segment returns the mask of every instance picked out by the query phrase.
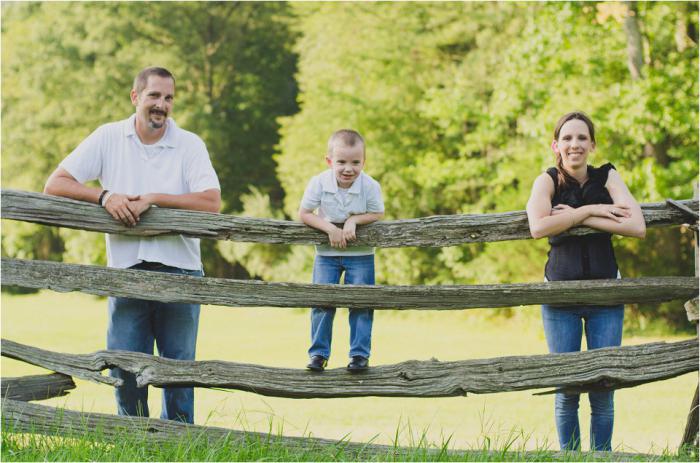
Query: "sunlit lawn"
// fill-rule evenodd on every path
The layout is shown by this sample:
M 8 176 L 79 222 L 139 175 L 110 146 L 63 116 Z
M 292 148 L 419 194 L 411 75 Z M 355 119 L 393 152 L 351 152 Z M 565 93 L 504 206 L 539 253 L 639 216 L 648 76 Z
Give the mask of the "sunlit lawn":
M 196 395 L 196 423 L 259 431 L 280 430 L 289 435 L 309 434 L 330 438 L 348 437 L 356 441 L 390 443 L 399 429 L 401 443 L 406 444 L 426 430 L 430 440 L 438 444 L 451 435 L 453 448 L 482 448 L 489 439 L 494 447 L 500 447 L 513 436 L 521 435 L 514 445 L 530 449 L 557 448 L 553 419 L 553 396 L 533 396 L 531 391 L 440 399 L 361 398 L 355 399 L 279 399 L 242 392 L 198 389 Z M 387 364 L 412 359 L 454 360 L 547 353 L 537 307 L 520 308 L 512 318 L 488 318 L 488 310 L 437 312 L 376 312 L 372 365 Z M 217 359 L 281 367 L 304 368 L 309 328 L 307 310 L 274 308 L 246 309 L 203 306 L 198 343 L 198 360 Z M 58 294 L 49 291 L 29 296 L 2 295 L 2 337 L 52 350 L 74 353 L 88 353 L 104 348 L 106 324 L 106 300 L 82 294 Z M 616 397 L 616 421 L 614 443 L 618 450 L 655 453 L 664 448 L 674 451 L 680 440 L 693 392 L 698 380 L 697 375 L 689 374 L 679 378 L 618 391 Z M 78 388 L 65 397 L 42 402 L 51 405 L 63 405 L 70 409 L 114 413 L 113 390 L 107 386 L 77 380 Z M 340 310 L 336 318 L 331 368 L 343 367 L 347 362 L 348 339 L 347 312 Z M 2 377 L 42 373 L 41 369 L 2 357 Z M 160 413 L 160 391 L 151 388 L 150 408 L 154 417 Z M 582 400 L 581 418 L 586 450 L 589 408 L 586 400 Z M 626 345 L 663 340 L 659 338 L 627 337 L 622 342 Z

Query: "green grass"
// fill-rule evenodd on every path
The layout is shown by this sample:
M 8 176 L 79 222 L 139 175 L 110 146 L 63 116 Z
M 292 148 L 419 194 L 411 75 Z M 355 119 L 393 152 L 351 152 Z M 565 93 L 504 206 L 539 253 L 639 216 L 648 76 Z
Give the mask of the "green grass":
M 284 430 L 288 436 L 309 436 L 386 444 L 409 445 L 417 439 L 410 430 L 420 429 L 425 441 L 432 444 L 449 440 L 450 448 L 503 448 L 507 442 L 511 449 L 539 451 L 555 449 L 557 442 L 553 416 L 553 396 L 533 396 L 531 391 L 434 399 L 388 398 L 314 399 L 301 400 L 266 397 L 244 392 L 196 389 L 195 423 L 261 432 Z M 547 353 L 538 308 L 521 308 L 509 319 L 488 317 L 489 310 L 434 312 L 409 311 L 399 312 L 378 311 L 375 315 L 372 365 L 389 364 L 411 359 L 425 360 L 434 357 L 444 361 Z M 307 310 L 278 308 L 246 309 L 205 306 L 202 310 L 198 343 L 198 360 L 217 359 L 279 367 L 301 368 L 305 365 L 309 326 Z M 46 291 L 36 295 L 18 296 L 2 294 L 2 337 L 60 352 L 87 353 L 104 348 L 106 325 L 106 300 L 82 294 L 60 294 Z M 616 391 L 615 450 L 636 453 L 673 453 L 677 449 L 698 377 L 693 373 L 678 378 Z M 77 380 L 78 387 L 67 396 L 42 403 L 75 410 L 114 413 L 113 391 L 110 387 Z M 342 367 L 347 363 L 348 336 L 347 311 L 338 310 L 330 368 Z M 13 376 L 41 373 L 45 370 L 2 357 L 2 376 Z M 585 399 L 581 401 L 581 426 L 586 450 L 590 410 Z M 152 417 L 160 414 L 160 392 L 152 387 L 149 401 Z M 624 345 L 679 338 L 643 337 L 624 337 Z M 107 457 L 91 459 L 120 459 Z
M 213 440 L 206 439 L 204 435 L 195 433 L 175 442 L 153 443 L 149 434 L 141 429 L 124 429 L 118 434 L 105 437 L 101 429 L 78 429 L 65 436 L 14 433 L 12 423 L 3 421 L 1 456 L 3 461 L 610 461 L 610 455 L 605 453 L 569 452 L 563 454 L 546 449 L 526 450 L 524 446 L 514 446 L 515 435 L 501 442 L 485 441 L 482 447 L 458 451 L 451 450 L 449 437 L 437 446 L 429 442 L 424 431 L 413 439 L 407 447 L 394 446 L 387 451 L 368 451 L 370 444 L 359 452 L 349 450 L 344 444 L 323 447 L 310 445 L 303 448 L 286 445 L 278 439 L 282 432 L 249 437 L 243 441 L 229 437 Z M 618 460 L 627 461 L 697 461 L 697 452 L 675 454 L 665 450 L 661 455 L 650 457 L 626 455 Z

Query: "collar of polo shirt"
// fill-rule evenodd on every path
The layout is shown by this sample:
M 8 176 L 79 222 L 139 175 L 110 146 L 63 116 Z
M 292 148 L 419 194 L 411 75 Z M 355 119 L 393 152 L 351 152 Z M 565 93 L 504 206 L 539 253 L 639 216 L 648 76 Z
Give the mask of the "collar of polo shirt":
M 339 188 L 333 171 L 329 169 L 321 177 L 321 182 L 324 192 L 331 193 L 337 193 Z M 362 171 L 349 189 L 348 188 L 348 193 L 353 194 L 360 194 L 361 186 L 361 182 L 365 174 Z

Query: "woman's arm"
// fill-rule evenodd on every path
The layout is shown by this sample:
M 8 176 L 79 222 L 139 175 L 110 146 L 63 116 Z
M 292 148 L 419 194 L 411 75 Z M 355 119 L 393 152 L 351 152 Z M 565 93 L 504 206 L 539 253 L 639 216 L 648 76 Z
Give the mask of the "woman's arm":
M 614 223 L 619 224 L 631 216 L 627 203 L 603 204 L 587 205 L 577 208 L 561 205 L 552 210 L 551 199 L 554 193 L 554 182 L 547 174 L 541 174 L 534 182 L 530 198 L 527 205 L 527 213 L 531 234 L 534 239 L 557 235 L 580 224 L 606 231 L 601 226 L 610 226 Z
M 642 213 L 641 208 L 628 189 L 617 171 L 610 169 L 605 187 L 608 189 L 615 206 L 624 206 L 629 213 L 629 216 L 618 218 L 621 220 L 612 220 L 608 218 L 600 217 L 589 217 L 582 222 L 583 225 L 600 230 L 625 236 L 640 238 L 644 238 L 646 231 L 646 224 Z
M 570 208 L 564 213 L 552 214 L 551 200 L 554 193 L 554 183 L 550 176 L 546 174 L 540 174 L 535 181 L 526 208 L 531 235 L 535 239 L 556 235 L 561 233 L 581 222 L 588 217 L 584 208 L 580 208 L 576 209 Z

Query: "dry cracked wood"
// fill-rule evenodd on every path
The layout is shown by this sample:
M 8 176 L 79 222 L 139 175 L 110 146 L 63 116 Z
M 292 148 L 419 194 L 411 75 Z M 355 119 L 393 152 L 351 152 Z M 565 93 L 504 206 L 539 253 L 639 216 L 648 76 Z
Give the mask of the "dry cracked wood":
M 230 446 L 261 443 L 271 446 L 282 446 L 287 449 L 308 452 L 313 455 L 332 456 L 334 461 L 353 460 L 403 461 L 416 456 L 417 451 L 423 454 L 436 456 L 440 454 L 461 455 L 465 461 L 482 459 L 488 454 L 494 454 L 507 461 L 542 461 L 543 452 L 512 452 L 477 450 L 471 451 L 430 447 L 420 449 L 388 445 L 306 437 L 292 437 L 214 427 L 208 427 L 150 418 L 126 417 L 97 413 L 86 413 L 3 399 L 2 407 L 3 432 L 72 436 L 84 436 L 87 431 L 98 431 L 94 435 L 104 442 L 123 442 L 123 435 L 128 434 L 137 440 L 142 437 L 150 444 L 192 442 L 205 442 L 210 445 L 223 441 Z M 588 461 L 654 461 L 659 459 L 653 455 L 610 452 L 589 452 L 572 456 L 572 452 L 548 452 L 545 457 L 554 461 L 569 461 L 573 458 Z
M 88 374 L 81 377 L 94 380 L 90 375 L 105 368 L 118 367 L 136 374 L 137 385 L 217 387 L 241 390 L 269 396 L 293 398 L 328 398 L 373 396 L 396 397 L 442 397 L 548 388 L 579 391 L 604 388 L 623 388 L 674 377 L 698 370 L 698 339 L 694 339 L 672 343 L 655 343 L 572 353 L 507 357 L 449 362 L 411 360 L 397 364 L 372 367 L 364 374 L 352 374 L 343 369 L 333 369 L 317 374 L 303 370 L 276 368 L 221 361 L 181 361 L 122 351 L 102 351 L 82 355 L 60 354 L 2 339 L 2 355 L 64 373 L 63 363 L 78 377 L 82 369 Z
M 246 242 L 300 244 L 325 244 L 328 237 L 323 233 L 297 222 L 232 216 L 228 215 L 160 208 L 154 208 L 147 212 L 136 227 L 125 227 L 109 216 L 104 209 L 94 204 L 30 192 L 14 190 L 2 190 L 2 218 L 85 230 L 143 236 L 181 234 L 195 237 Z M 529 239 L 530 235 L 525 211 L 501 213 L 441 216 L 385 221 L 357 228 L 358 239 L 353 245 L 384 247 L 418 246 L 425 247 L 440 247 L 472 242 L 484 242 Z M 695 220 L 681 210 L 665 203 L 642 204 L 643 213 L 648 227 L 684 224 Z M 675 202 L 694 211 L 698 209 L 698 200 L 684 200 Z M 576 235 L 595 233 L 596 231 L 586 227 L 577 227 L 570 232 Z
M 699 391 L 697 386 L 693 397 L 682 439 L 681 440 L 681 446 L 685 445 L 688 446 L 698 446 L 699 422 Z
M 198 303 L 238 307 L 340 307 L 386 309 L 457 309 L 499 307 L 512 307 L 547 303 L 557 305 L 596 304 L 603 305 L 642 302 L 658 302 L 679 299 L 686 300 L 698 293 L 698 279 L 694 277 L 660 277 L 632 279 L 593 280 L 491 285 L 420 286 L 342 285 L 330 285 L 264 282 L 253 280 L 237 280 L 214 278 L 202 278 L 140 270 L 119 269 L 41 261 L 19 260 L 3 258 L 1 270 L 2 284 L 34 288 L 46 288 L 61 292 L 79 291 L 102 296 L 106 295 L 172 302 Z
M 68 354 L 53 352 L 3 339 L 0 348 L 2 356 L 22 361 L 66 375 L 108 385 L 119 386 L 123 383 L 121 379 L 103 376 L 100 372 L 106 368 L 101 360 L 95 359 L 94 355 L 74 354 Z
M 0 388 L 2 398 L 12 399 L 22 401 L 43 400 L 67 395 L 71 389 L 75 389 L 76 386 L 71 377 L 60 373 L 54 373 L 50 374 L 25 376 L 23 377 L 5 377 L 1 379 Z

